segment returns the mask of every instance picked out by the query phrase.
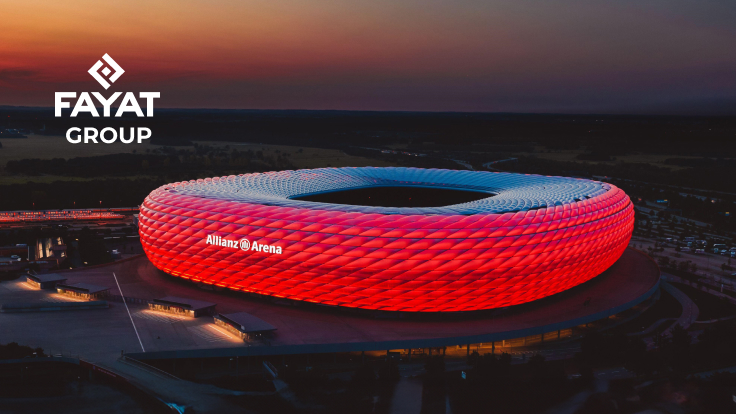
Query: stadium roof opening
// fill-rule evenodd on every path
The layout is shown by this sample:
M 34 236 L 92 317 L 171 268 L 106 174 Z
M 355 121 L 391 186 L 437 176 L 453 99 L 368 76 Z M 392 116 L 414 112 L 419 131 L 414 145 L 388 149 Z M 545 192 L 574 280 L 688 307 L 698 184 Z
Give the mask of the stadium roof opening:
M 291 199 L 324 203 L 380 207 L 439 207 L 475 201 L 494 196 L 491 193 L 450 188 L 438 188 L 419 186 L 374 186 L 325 192 L 291 197 Z

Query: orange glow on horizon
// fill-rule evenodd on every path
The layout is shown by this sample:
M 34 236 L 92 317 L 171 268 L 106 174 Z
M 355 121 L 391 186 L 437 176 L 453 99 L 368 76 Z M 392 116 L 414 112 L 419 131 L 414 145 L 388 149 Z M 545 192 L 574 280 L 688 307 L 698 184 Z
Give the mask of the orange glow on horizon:
M 161 107 L 218 108 L 447 110 L 512 110 L 519 108 L 579 107 L 589 109 L 609 102 L 630 105 L 634 96 L 645 102 L 677 96 L 735 96 L 736 51 L 729 47 L 734 33 L 727 4 L 694 14 L 684 5 L 633 4 L 628 2 L 597 4 L 572 1 L 524 3 L 511 0 L 459 0 L 455 2 L 407 0 L 367 2 L 328 0 L 175 1 L 167 0 L 134 0 L 122 2 L 28 0 L 2 3 L 0 55 L 0 105 L 52 106 L 53 92 L 64 90 L 101 90 L 86 72 L 106 52 L 126 70 L 116 90 L 161 90 Z

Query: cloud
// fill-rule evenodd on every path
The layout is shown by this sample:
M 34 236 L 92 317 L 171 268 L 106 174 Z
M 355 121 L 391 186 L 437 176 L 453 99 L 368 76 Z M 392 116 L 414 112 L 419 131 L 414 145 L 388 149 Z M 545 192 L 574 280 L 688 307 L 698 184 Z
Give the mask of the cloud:
M 11 69 L 0 69 L 0 81 L 11 81 L 21 79 L 26 79 L 37 76 L 39 72 L 32 70 L 28 69 L 16 68 Z
M 23 68 L 7 68 L 3 69 L 0 69 L 0 86 L 15 89 L 32 89 L 34 84 L 37 82 L 40 72 L 31 69 Z

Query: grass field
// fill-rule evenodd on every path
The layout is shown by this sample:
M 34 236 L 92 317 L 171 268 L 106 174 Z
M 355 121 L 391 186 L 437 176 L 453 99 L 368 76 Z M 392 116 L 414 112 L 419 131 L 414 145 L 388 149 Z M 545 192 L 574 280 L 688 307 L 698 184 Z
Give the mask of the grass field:
M 160 147 L 149 143 L 135 144 L 124 144 L 117 142 L 113 144 L 71 144 L 62 136 L 29 135 L 26 139 L 1 139 L 2 146 L 0 150 L 0 165 L 4 167 L 8 161 L 35 158 L 42 159 L 83 157 L 96 156 L 119 153 L 145 152 L 146 149 L 152 149 Z
M 678 301 L 670 294 L 662 289 L 660 298 L 656 303 L 647 309 L 641 314 L 633 319 L 607 331 L 608 334 L 623 334 L 633 332 L 639 332 L 644 330 L 661 319 L 670 318 L 678 318 L 682 312 L 682 307 Z M 657 329 L 664 330 L 672 323 L 665 323 Z
M 536 147 L 534 154 L 538 158 L 550 160 L 554 161 L 575 162 L 591 164 L 600 164 L 613 165 L 620 162 L 633 163 L 641 163 L 650 164 L 659 167 L 664 167 L 674 171 L 675 170 L 683 169 L 688 167 L 665 164 L 665 160 L 669 158 L 687 158 L 698 159 L 702 157 L 690 157 L 677 155 L 663 154 L 634 153 L 620 156 L 615 156 L 615 160 L 607 161 L 601 161 L 581 160 L 576 157 L 586 152 L 582 150 L 554 150 L 550 152 L 543 147 Z M 519 156 L 529 155 L 529 153 L 518 153 Z
M 695 302 L 699 309 L 698 321 L 704 321 L 726 317 L 736 314 L 736 306 L 725 300 L 685 284 L 676 283 L 671 284 L 688 296 Z
M 348 155 L 337 149 L 328 149 L 290 146 L 224 142 L 198 142 L 198 144 L 205 145 L 224 147 L 226 146 L 231 149 L 237 149 L 240 151 L 250 150 L 255 151 L 261 151 L 267 156 L 269 155 L 276 156 L 277 152 L 289 154 L 289 159 L 298 169 L 307 168 L 334 167 L 359 167 L 368 166 L 383 167 L 396 165 L 384 161 L 362 157 Z
M 0 166 L 4 166 L 8 161 L 33 158 L 49 159 L 54 158 L 68 158 L 94 156 L 119 153 L 131 153 L 135 151 L 140 153 L 160 147 L 149 143 L 135 144 L 69 144 L 63 136 L 49 136 L 31 135 L 26 139 L 1 139 L 2 147 L 0 151 Z M 240 143 L 221 141 L 198 141 L 198 144 L 229 148 L 261 150 L 266 155 L 276 155 L 276 151 L 290 154 L 292 162 L 298 168 L 338 167 L 351 166 L 391 166 L 387 162 L 361 157 L 350 156 L 337 149 L 329 149 L 262 144 Z M 584 152 L 580 150 L 558 150 L 549 152 L 542 146 L 535 148 L 533 154 L 537 157 L 557 161 L 572 161 L 584 163 L 613 165 L 618 162 L 645 163 L 677 170 L 685 167 L 663 164 L 667 158 L 691 158 L 664 154 L 630 154 L 616 157 L 616 161 L 598 161 L 580 160 L 575 157 Z M 395 145 L 397 150 L 406 145 Z M 529 153 L 520 153 L 515 155 L 529 155 Z
M 567 150 L 550 150 L 544 146 L 538 145 L 533 147 L 533 152 L 519 152 L 509 154 L 512 156 L 521 157 L 533 155 L 538 158 L 548 160 L 562 162 L 574 162 L 588 164 L 598 164 L 613 165 L 620 162 L 633 163 L 642 163 L 667 168 L 673 171 L 687 168 L 689 167 L 665 164 L 665 161 L 669 158 L 684 158 L 699 159 L 703 157 L 677 155 L 662 153 L 653 154 L 651 153 L 633 153 L 619 156 L 615 156 L 615 160 L 605 161 L 581 160 L 576 157 L 587 152 L 583 149 Z M 409 145 L 402 143 L 388 145 L 389 148 L 396 150 L 407 150 Z
M 70 144 L 62 136 L 49 136 L 31 135 L 25 139 L 2 139 L 0 151 L 0 166 L 4 167 L 8 161 L 35 158 L 42 159 L 88 157 L 122 153 L 146 153 L 146 150 L 153 150 L 161 146 L 146 143 L 138 144 Z M 197 144 L 231 149 L 261 151 L 267 156 L 275 156 L 279 154 L 289 154 L 289 159 L 296 168 L 345 167 L 375 166 L 380 167 L 394 165 L 387 162 L 363 157 L 350 156 L 340 150 L 304 147 L 212 141 L 202 141 Z M 27 182 L 48 183 L 56 181 L 77 181 L 86 179 L 72 177 L 49 175 L 29 176 L 11 175 L 0 171 L 0 185 L 15 184 L 22 184 Z M 131 171 L 131 178 L 136 178 L 138 171 Z M 180 147 L 184 149 L 193 147 Z

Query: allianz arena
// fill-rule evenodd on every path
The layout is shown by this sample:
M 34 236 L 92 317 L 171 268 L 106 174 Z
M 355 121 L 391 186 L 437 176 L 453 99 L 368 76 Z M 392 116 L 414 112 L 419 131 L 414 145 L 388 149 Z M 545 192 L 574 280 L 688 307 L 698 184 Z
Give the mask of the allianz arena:
M 153 191 L 141 206 L 139 224 L 142 246 L 152 264 L 170 275 L 235 290 L 326 305 L 376 310 L 417 312 L 451 312 L 490 309 L 526 303 L 555 294 L 589 281 L 610 267 L 624 253 L 633 231 L 634 211 L 628 196 L 616 186 L 591 180 L 506 173 L 431 169 L 366 167 L 362 168 L 332 168 L 248 174 L 168 184 Z

